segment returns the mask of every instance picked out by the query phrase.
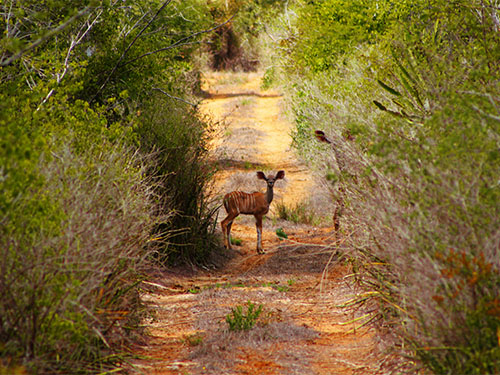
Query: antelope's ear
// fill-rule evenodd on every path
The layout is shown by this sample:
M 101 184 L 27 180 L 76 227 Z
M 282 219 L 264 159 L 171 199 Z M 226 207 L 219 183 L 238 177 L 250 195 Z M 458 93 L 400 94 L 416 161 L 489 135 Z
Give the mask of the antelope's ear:
M 285 172 L 282 170 L 278 171 L 278 172 L 276 176 L 276 179 L 283 179 L 285 176 Z
M 257 174 L 257 178 L 265 180 L 267 180 L 266 176 L 265 175 L 262 171 L 258 171 Z

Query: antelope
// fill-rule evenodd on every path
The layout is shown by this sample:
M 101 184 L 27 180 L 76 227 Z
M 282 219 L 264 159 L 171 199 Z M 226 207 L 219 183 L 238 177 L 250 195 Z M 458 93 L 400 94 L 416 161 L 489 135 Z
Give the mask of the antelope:
M 267 176 L 261 171 L 257 172 L 257 178 L 266 181 L 267 185 L 267 191 L 265 194 L 260 192 L 247 193 L 240 191 L 234 191 L 225 195 L 223 201 L 227 216 L 221 223 L 222 230 L 224 238 L 224 247 L 231 250 L 231 244 L 230 237 L 231 227 L 235 218 L 240 214 L 254 215 L 256 221 L 257 239 L 257 253 L 264 253 L 262 246 L 262 222 L 263 216 L 267 214 L 271 203 L 273 199 L 273 189 L 275 182 L 279 179 L 283 179 L 285 175 L 285 171 L 281 170 L 275 176 L 271 175 Z

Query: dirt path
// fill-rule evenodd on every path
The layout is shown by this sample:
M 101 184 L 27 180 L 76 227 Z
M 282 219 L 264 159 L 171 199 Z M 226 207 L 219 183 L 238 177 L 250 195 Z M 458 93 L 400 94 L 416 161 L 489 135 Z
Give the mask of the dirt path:
M 232 258 L 223 269 L 215 271 L 180 272 L 172 271 L 161 276 L 143 298 L 156 306 L 156 317 L 146 323 L 152 339 L 139 351 L 145 358 L 134 363 L 135 369 L 144 374 L 377 374 L 377 339 L 374 330 L 367 328 L 355 329 L 359 322 L 348 323 L 362 314 L 347 311 L 339 307 L 358 293 L 349 283 L 350 267 L 335 255 L 335 244 L 343 239 L 335 238 L 329 226 L 298 225 L 278 219 L 274 208 L 264 223 L 263 243 L 266 255 L 257 255 L 255 249 L 256 234 L 253 217 L 241 216 L 233 224 L 233 237 L 242 240 L 241 246 L 229 254 Z M 286 170 L 286 181 L 275 184 L 275 200 L 271 205 L 282 204 L 290 208 L 303 203 L 319 217 L 328 209 L 328 198 L 305 167 L 298 162 L 290 148 L 290 124 L 283 115 L 280 95 L 274 92 L 260 90 L 260 74 L 212 73 L 206 77 L 206 89 L 211 95 L 202 105 L 202 111 L 222 121 L 221 137 L 211 146 L 222 168 L 217 175 L 217 186 L 222 194 L 233 189 L 253 191 L 266 186 L 255 178 L 255 170 L 271 171 Z M 263 306 L 263 311 L 255 327 L 249 331 L 229 332 L 225 318 L 237 306 L 249 302 Z M 288 240 L 281 242 L 274 231 L 281 227 L 288 235 Z

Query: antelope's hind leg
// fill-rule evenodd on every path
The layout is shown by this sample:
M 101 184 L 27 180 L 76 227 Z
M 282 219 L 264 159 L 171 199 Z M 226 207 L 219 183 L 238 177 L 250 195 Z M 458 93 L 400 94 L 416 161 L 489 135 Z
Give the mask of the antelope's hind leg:
M 221 222 L 221 226 L 224 239 L 224 247 L 227 249 L 231 250 L 231 246 L 230 235 L 231 229 L 233 222 L 234 219 L 237 215 L 234 216 L 230 214 L 228 214 L 228 216 Z
M 228 227 L 227 218 L 221 222 L 221 227 L 223 236 L 224 246 L 227 249 L 231 249 L 229 238 L 228 240 L 229 234 L 228 229 L 231 230 Z
M 256 221 L 257 241 L 257 253 L 259 254 L 263 254 L 264 252 L 264 250 L 262 248 L 262 217 L 255 216 Z

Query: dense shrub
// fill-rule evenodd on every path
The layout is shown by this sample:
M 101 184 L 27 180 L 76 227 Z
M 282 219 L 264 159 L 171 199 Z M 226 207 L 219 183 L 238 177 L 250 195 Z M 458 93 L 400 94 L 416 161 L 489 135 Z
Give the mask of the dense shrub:
M 148 173 L 159 182 L 155 191 L 158 198 L 158 207 L 160 215 L 169 214 L 168 220 L 160 223 L 156 230 L 156 242 L 160 244 L 159 257 L 162 262 L 170 263 L 177 262 L 189 262 L 202 263 L 207 260 L 211 252 L 217 245 L 215 234 L 215 217 L 218 206 L 211 196 L 211 182 L 216 168 L 208 157 L 208 141 L 212 133 L 209 119 L 200 119 L 194 109 L 181 106 L 159 93 L 154 99 L 143 108 L 142 124 L 138 131 L 140 138 L 141 148 L 146 152 L 154 154 L 154 163 Z
M 191 54 L 205 34 L 194 34 L 214 24 L 208 15 L 205 1 L 143 1 L 110 2 L 24 1 L 1 2 L 0 78 L 0 284 L 0 373 L 27 370 L 33 373 L 101 373 L 119 367 L 126 344 L 138 327 L 143 311 L 138 295 L 143 272 L 158 244 L 151 239 L 159 222 L 164 224 L 163 232 L 177 233 L 190 225 L 198 229 L 198 236 L 208 236 L 210 229 L 206 223 L 212 219 L 205 209 L 207 193 L 199 178 L 183 178 L 183 185 L 169 175 L 189 165 L 198 177 L 205 166 L 199 150 L 204 150 L 203 138 L 194 137 L 203 133 L 204 125 L 174 97 L 184 97 L 197 88 L 196 72 L 192 72 Z M 151 126 L 143 111 L 156 111 L 164 100 L 170 101 L 165 108 L 176 115 L 176 122 L 165 122 L 165 130 L 173 124 L 190 133 L 189 141 L 185 141 L 183 131 L 173 131 L 167 141 L 143 136 Z M 158 155 L 168 148 L 169 162 L 176 160 L 176 167 L 157 172 Z M 207 244 L 197 242 L 185 258 L 206 254 Z M 192 192 L 188 207 L 181 206 L 183 190 Z M 167 218 L 191 217 L 187 225 Z M 156 87 L 169 95 L 162 98 L 153 94 Z M 158 115 L 150 113 L 151 118 L 170 117 L 160 110 Z M 204 213 L 195 217 L 195 209 Z
M 258 41 L 261 34 L 265 29 L 265 25 L 274 17 L 278 15 L 283 4 L 280 0 L 217 0 L 210 3 L 210 11 L 213 17 L 220 23 L 230 20 L 232 21 L 217 30 L 211 38 L 208 50 L 209 51 L 210 67 L 216 70 L 234 70 L 253 71 L 258 68 L 260 59 L 260 54 Z
M 137 327 L 141 314 L 136 285 L 146 264 L 147 253 L 142 246 L 149 236 L 151 203 L 150 188 L 143 179 L 144 168 L 141 161 L 131 156 L 126 160 L 123 154 L 131 154 L 123 147 L 110 146 L 107 153 L 93 154 L 92 166 L 75 155 L 70 148 L 62 148 L 48 161 L 44 161 L 38 169 L 39 179 L 44 182 L 38 186 L 30 184 L 29 193 L 20 194 L 7 211 L 1 212 L 5 224 L 0 242 L 2 265 L 0 272 L 0 286 L 2 290 L 0 309 L 2 357 L 23 358 L 29 370 L 38 373 L 64 373 L 89 370 L 98 371 L 116 366 L 120 357 L 109 356 L 106 360 L 105 354 L 114 354 L 124 340 L 132 338 L 130 331 Z
M 330 180 L 335 201 L 343 201 L 342 225 L 345 230 L 356 234 L 353 244 L 367 260 L 366 264 L 390 264 L 389 268 L 371 265 L 363 279 L 372 288 L 381 307 L 380 313 L 402 341 L 403 355 L 413 357 L 418 365 L 437 373 L 498 373 L 500 369 L 498 340 L 500 267 L 500 203 L 499 174 L 500 52 L 499 13 L 491 2 L 436 1 L 430 2 L 396 2 L 377 27 L 357 27 L 365 12 L 353 12 L 354 2 L 348 5 L 338 1 L 297 3 L 295 22 L 291 28 L 286 24 L 275 32 L 283 52 L 282 60 L 291 107 L 294 111 L 297 128 L 295 136 L 297 149 Z M 332 144 L 321 146 L 313 140 L 316 128 L 325 131 Z M 342 27 L 331 21 L 331 14 L 344 15 Z M 320 46 L 311 35 L 325 35 Z M 310 34 L 311 20 L 316 20 L 317 30 Z M 383 6 L 384 2 L 371 2 L 373 6 Z
M 289 39 L 285 39 L 281 44 L 286 48 L 291 47 L 289 57 L 293 62 L 293 66 L 302 70 L 310 70 L 317 72 L 328 70 L 342 61 L 342 57 L 350 54 L 352 50 L 363 44 L 373 44 L 379 41 L 389 27 L 391 11 L 394 5 L 392 1 L 375 1 L 358 0 L 352 1 L 342 0 L 317 1 L 306 2 L 300 7 L 295 24 L 295 32 Z

